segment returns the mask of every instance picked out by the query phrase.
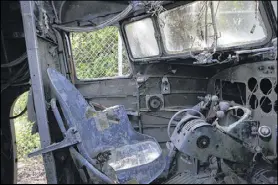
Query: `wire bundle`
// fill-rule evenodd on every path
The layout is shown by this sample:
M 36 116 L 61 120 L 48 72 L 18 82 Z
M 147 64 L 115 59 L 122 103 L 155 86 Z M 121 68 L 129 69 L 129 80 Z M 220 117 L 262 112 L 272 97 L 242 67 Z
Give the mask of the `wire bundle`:
M 1 64 L 1 69 L 5 69 L 5 68 L 9 69 L 12 68 L 13 70 L 16 69 L 18 70 L 15 72 L 13 72 L 12 76 L 7 80 L 1 80 L 1 93 L 6 89 L 11 86 L 16 86 L 27 85 L 30 78 L 30 75 L 27 60 L 27 54 L 26 52 L 21 55 L 21 56 L 14 60 L 10 62 L 5 64 Z M 23 65 L 19 67 L 18 67 L 21 63 Z M 18 66 L 17 67 L 17 68 L 14 67 Z

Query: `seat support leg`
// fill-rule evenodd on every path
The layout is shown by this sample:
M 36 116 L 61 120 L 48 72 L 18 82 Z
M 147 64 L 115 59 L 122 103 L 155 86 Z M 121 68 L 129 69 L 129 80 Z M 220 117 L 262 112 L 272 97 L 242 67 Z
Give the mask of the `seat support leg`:
M 75 128 L 69 128 L 66 132 L 64 140 L 58 143 L 55 143 L 44 148 L 40 149 L 37 150 L 33 152 L 28 155 L 29 158 L 32 157 L 42 154 L 54 151 L 55 150 L 56 150 L 67 147 L 72 146 L 81 142 L 81 138 L 79 134 L 76 130 Z

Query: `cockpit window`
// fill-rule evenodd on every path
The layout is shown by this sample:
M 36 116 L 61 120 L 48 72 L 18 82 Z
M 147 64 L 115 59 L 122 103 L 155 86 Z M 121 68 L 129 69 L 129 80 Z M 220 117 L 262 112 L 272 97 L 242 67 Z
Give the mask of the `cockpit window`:
M 196 1 L 169 9 L 165 9 L 151 18 L 146 18 L 126 24 L 124 28 L 131 53 L 134 59 L 159 56 L 187 54 L 195 51 L 199 52 L 204 50 L 217 51 L 217 50 L 230 49 L 233 47 L 240 47 L 253 46 L 258 43 L 266 43 L 267 38 L 271 35 L 268 23 L 263 18 L 264 10 L 262 4 L 258 1 Z
M 267 33 L 259 10 L 258 1 L 215 1 L 211 2 L 205 1 L 201 1 L 181 6 L 170 10 L 165 11 L 158 16 L 158 20 L 163 42 L 166 52 L 171 54 L 187 52 L 193 50 L 201 50 L 207 48 L 211 48 L 217 42 L 217 47 L 227 47 L 236 46 L 253 43 L 266 39 Z M 214 20 L 211 13 L 213 10 Z
M 125 25 L 125 29 L 128 41 L 131 51 L 133 58 L 143 58 L 148 57 L 155 56 L 159 55 L 159 49 L 157 41 L 155 37 L 155 32 L 153 24 L 152 19 L 148 18 L 141 20 Z

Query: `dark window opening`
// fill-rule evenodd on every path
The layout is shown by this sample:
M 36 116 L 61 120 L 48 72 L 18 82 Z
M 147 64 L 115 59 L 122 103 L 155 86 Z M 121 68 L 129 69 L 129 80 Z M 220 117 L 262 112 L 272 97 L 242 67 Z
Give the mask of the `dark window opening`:
M 268 97 L 264 96 L 263 96 L 260 101 L 260 105 L 262 110 L 266 113 L 269 113 L 272 109 L 272 105 L 271 101 Z
M 270 94 L 272 89 L 272 84 L 270 80 L 266 78 L 265 78 L 261 80 L 260 84 L 260 88 L 262 92 L 266 95 Z
M 252 109 L 256 109 L 258 106 L 258 100 L 256 96 L 257 95 L 251 95 L 249 99 L 249 105 L 250 105 Z
M 258 90 L 258 84 L 256 79 L 252 77 L 252 79 L 251 77 L 248 81 L 248 86 L 249 90 L 253 93 L 256 92 L 257 88 Z
M 232 83 L 229 81 L 222 81 L 222 97 L 224 100 L 233 101 L 236 103 L 243 105 L 246 103 L 246 87 L 244 83 L 236 82 Z

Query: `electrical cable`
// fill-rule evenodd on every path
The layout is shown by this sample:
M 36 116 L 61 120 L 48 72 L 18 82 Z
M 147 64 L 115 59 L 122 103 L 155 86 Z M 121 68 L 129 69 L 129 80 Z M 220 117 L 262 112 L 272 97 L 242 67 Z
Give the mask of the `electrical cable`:
M 228 126 L 220 126 L 216 121 L 216 127 L 222 131 L 226 132 L 224 133 L 229 133 L 232 129 L 240 123 L 247 119 L 251 114 L 251 111 L 249 109 L 242 106 L 234 106 L 232 107 L 231 107 L 227 110 L 229 111 L 235 109 L 242 109 L 244 112 L 243 116 L 241 116 L 241 118 L 235 122 L 231 124 Z
M 21 76 L 17 78 L 19 79 L 15 80 L 14 79 L 13 85 L 15 83 L 19 83 L 24 82 L 28 79 L 29 80 L 30 79 L 30 75 L 29 71 L 27 71 Z
M 133 6 L 132 5 L 128 5 L 122 12 L 110 19 L 96 26 L 84 27 L 72 27 L 64 26 L 56 24 L 53 24 L 53 28 L 56 28 L 64 31 L 71 32 L 87 32 L 96 31 L 96 30 L 104 28 L 104 27 L 112 25 L 114 23 L 119 21 L 125 17 L 130 13 L 133 8 Z M 61 4 L 60 12 L 61 14 L 61 10 L 62 6 Z
M 7 68 L 15 66 L 21 63 L 26 59 L 27 59 L 27 53 L 26 52 L 24 53 L 18 58 L 10 62 L 5 64 L 1 64 L 1 68 Z
M 54 1 L 52 0 L 51 3 L 55 16 L 56 20 L 59 21 L 58 15 L 56 9 L 55 4 L 54 6 Z
M 23 82 L 25 83 L 15 83 L 10 86 L 23 86 L 27 85 L 31 86 L 32 85 L 28 82 Z
M 22 68 L 17 71 L 15 75 L 11 77 L 7 83 L 3 85 L 3 88 L 1 85 L 1 94 L 3 91 L 4 90 L 14 83 L 14 81 L 18 80 L 18 79 L 27 68 L 28 71 L 27 63 L 25 63 L 22 67 Z
M 23 111 L 19 113 L 19 114 L 15 116 L 9 117 L 9 119 L 15 119 L 23 115 L 27 110 L 27 106 L 26 106 Z
M 61 21 L 62 12 L 62 9 L 66 1 L 62 1 L 61 6 L 60 4 L 59 15 L 59 20 L 61 23 L 62 19 Z
M 121 13 L 121 11 L 120 11 L 113 13 L 100 16 L 95 17 L 89 20 L 77 19 L 72 21 L 62 22 L 64 23 L 60 23 L 58 24 L 62 26 L 63 25 L 70 24 L 75 22 L 80 23 L 84 22 L 88 22 L 95 25 L 96 24 L 92 21 L 95 19 L 100 18 L 104 18 L 108 16 L 111 16 L 112 15 Z

